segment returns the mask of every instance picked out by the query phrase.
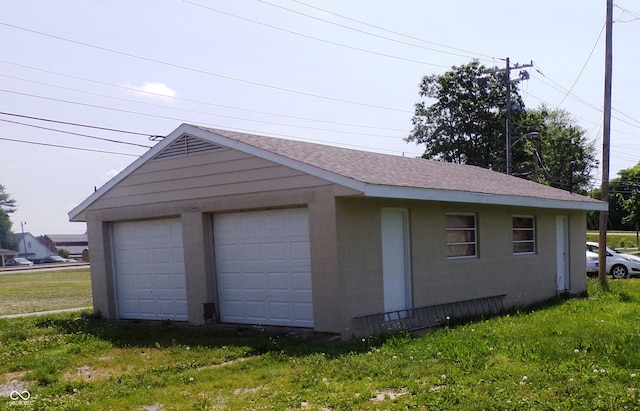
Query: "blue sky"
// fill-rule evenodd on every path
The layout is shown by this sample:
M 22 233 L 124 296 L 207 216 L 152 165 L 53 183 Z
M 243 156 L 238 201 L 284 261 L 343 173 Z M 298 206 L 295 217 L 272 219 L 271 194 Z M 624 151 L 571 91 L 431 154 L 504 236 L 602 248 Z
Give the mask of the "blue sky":
M 476 59 L 488 66 L 504 67 L 505 56 L 513 63 L 534 63 L 530 79 L 521 85 L 526 105 L 532 108 L 542 103 L 568 110 L 600 149 L 602 142 L 605 1 L 574 0 L 525 2 L 454 0 L 353 1 L 313 0 L 154 0 L 97 2 L 61 0 L 50 2 L 23 0 L 1 4 L 0 35 L 3 41 L 0 69 L 0 136 L 0 152 L 4 160 L 0 181 L 18 203 L 18 210 L 12 217 L 14 231 L 19 231 L 21 220 L 34 235 L 85 232 L 85 224 L 68 222 L 67 212 L 152 146 L 149 135 L 166 135 L 183 122 L 403 155 L 420 155 L 423 148 L 403 141 L 411 129 L 411 117 L 421 78 Z M 631 0 L 617 0 L 615 10 L 611 175 L 640 161 L 640 100 L 635 72 L 640 65 L 637 41 L 640 37 L 640 4 Z M 94 127 L 133 132 L 121 133 Z M 599 171 L 594 183 L 600 185 Z M 72 126 L 61 122 L 91 126 Z

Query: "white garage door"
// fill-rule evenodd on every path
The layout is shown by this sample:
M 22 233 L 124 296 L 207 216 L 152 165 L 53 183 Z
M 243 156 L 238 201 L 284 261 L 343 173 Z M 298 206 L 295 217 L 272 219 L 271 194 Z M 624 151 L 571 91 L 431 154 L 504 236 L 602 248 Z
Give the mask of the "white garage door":
M 141 221 L 113 223 L 114 271 L 118 317 L 125 319 L 165 320 L 187 321 L 187 303 L 181 219 L 158 219 Z
M 215 215 L 214 220 L 214 238 L 220 315 L 222 322 L 235 323 L 308 327 L 313 327 L 313 319 L 308 218 L 307 209 L 273 210 Z

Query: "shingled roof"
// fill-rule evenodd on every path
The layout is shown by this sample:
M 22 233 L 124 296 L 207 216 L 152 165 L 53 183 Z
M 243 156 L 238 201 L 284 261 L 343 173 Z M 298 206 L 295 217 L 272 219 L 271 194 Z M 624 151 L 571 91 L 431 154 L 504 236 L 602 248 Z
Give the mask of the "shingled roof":
M 401 192 L 408 198 L 518 205 L 528 205 L 595 210 L 607 209 L 605 203 L 591 198 L 479 167 L 418 158 L 398 156 L 343 148 L 313 143 L 282 139 L 195 126 L 197 129 L 233 140 L 269 153 L 346 178 L 365 185 L 365 194 L 395 197 Z
M 478 203 L 565 209 L 596 210 L 608 210 L 608 204 L 597 200 L 501 173 L 478 167 L 424 159 L 397 156 L 312 143 L 250 134 L 183 124 L 104 186 L 94 193 L 69 213 L 71 220 L 104 193 L 144 163 L 154 158 L 160 158 L 172 149 L 172 144 L 186 136 L 192 141 L 196 141 L 197 150 L 206 150 L 206 142 L 210 143 L 211 147 L 228 147 L 278 163 L 360 192 L 365 196 L 470 203 Z

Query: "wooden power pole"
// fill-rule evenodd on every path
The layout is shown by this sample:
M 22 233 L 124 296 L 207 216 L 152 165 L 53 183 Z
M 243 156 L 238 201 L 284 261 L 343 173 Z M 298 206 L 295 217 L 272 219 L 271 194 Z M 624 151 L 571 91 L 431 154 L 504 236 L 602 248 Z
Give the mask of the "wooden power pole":
M 612 80 L 612 48 L 613 0 L 607 0 L 606 21 L 605 69 L 604 88 L 604 108 L 603 131 L 602 190 L 602 201 L 609 203 L 609 178 L 610 142 L 611 108 Z M 599 225 L 599 273 L 598 278 L 603 287 L 607 286 L 606 257 L 608 211 L 601 211 Z

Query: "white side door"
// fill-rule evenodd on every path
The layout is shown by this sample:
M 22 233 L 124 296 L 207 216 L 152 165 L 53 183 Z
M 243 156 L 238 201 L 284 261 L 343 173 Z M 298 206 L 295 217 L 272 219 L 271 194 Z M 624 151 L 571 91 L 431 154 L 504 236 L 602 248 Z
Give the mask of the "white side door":
M 568 224 L 568 216 L 557 216 L 556 221 L 556 233 L 557 255 L 557 291 L 565 291 L 569 289 L 569 257 Z
M 381 212 L 381 225 L 384 307 L 385 312 L 408 309 L 412 307 L 412 297 L 409 234 L 409 213 L 407 209 L 399 208 L 383 208 Z

